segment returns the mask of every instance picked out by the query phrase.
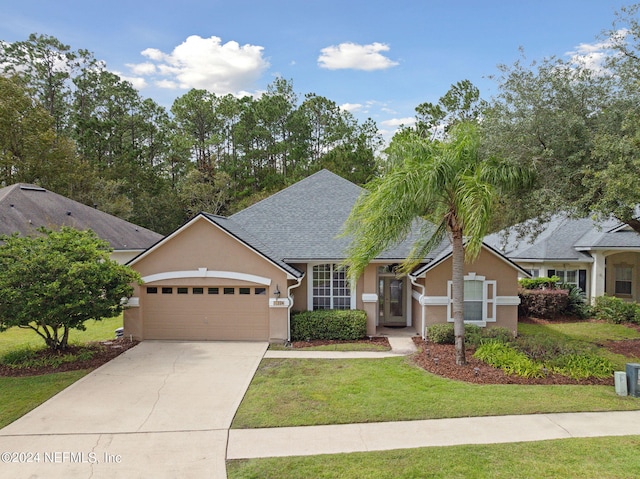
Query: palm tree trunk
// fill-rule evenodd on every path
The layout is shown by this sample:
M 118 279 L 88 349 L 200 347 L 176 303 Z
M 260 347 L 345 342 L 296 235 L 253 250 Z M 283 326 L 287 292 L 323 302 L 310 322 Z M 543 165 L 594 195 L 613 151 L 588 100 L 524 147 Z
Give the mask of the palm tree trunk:
M 465 333 L 464 329 L 464 248 L 462 231 L 457 228 L 452 231 L 452 302 L 454 325 L 456 365 L 466 365 L 464 337 Z

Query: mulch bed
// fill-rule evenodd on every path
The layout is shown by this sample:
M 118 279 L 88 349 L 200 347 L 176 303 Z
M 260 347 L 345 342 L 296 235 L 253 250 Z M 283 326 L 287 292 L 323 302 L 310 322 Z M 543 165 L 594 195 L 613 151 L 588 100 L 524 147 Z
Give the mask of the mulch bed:
M 412 358 L 416 365 L 434 374 L 450 379 L 479 384 L 513 384 L 536 385 L 540 384 L 553 385 L 565 384 L 574 385 L 614 385 L 614 378 L 597 379 L 593 378 L 581 380 L 575 380 L 565 376 L 551 373 L 543 378 L 526 378 L 514 375 L 508 375 L 502 370 L 484 363 L 473 357 L 474 348 L 467 348 L 465 352 L 467 364 L 461 367 L 455 364 L 455 345 L 443 345 L 426 342 L 418 337 L 414 337 L 414 341 L 419 351 Z
M 94 369 L 113 359 L 127 350 L 135 346 L 139 342 L 121 338 L 116 340 L 93 343 L 80 347 L 78 346 L 70 346 L 64 351 L 58 352 L 45 349 L 39 351 L 38 357 L 48 357 L 76 352 L 88 348 L 94 350 L 92 357 L 88 360 L 63 363 L 56 367 L 50 366 L 34 368 L 14 368 L 4 365 L 0 365 L 0 376 L 21 377 L 48 374 L 52 373 L 85 369 Z

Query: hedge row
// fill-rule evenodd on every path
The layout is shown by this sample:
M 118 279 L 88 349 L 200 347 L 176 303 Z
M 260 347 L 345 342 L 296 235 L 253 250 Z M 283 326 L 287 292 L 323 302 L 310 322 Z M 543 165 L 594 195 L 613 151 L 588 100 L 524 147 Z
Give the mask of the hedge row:
M 519 316 L 553 319 L 564 314 L 569 309 L 570 303 L 569 291 L 560 289 L 520 289 L 519 294 L 521 302 L 518 309 Z
M 633 302 L 627 302 L 620 298 L 609 296 L 602 296 L 596 298 L 592 308 L 593 316 L 597 319 L 618 324 L 628 322 L 640 324 L 640 304 Z
M 296 341 L 319 340 L 355 340 L 364 338 L 366 335 L 366 325 L 367 317 L 365 312 L 361 310 L 318 310 L 314 311 L 306 311 L 293 314 L 291 320 L 291 340 Z

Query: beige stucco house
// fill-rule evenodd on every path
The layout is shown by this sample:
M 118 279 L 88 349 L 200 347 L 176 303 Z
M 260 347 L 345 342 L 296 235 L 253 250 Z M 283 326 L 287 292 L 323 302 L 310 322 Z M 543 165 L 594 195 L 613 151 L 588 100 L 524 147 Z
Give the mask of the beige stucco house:
M 590 301 L 605 294 L 618 297 L 628 301 L 640 301 L 640 235 L 628 226 L 615 219 L 600 221 L 589 218 L 572 218 L 565 214 L 557 214 L 536 228 L 540 233 L 519 235 L 520 231 L 528 231 L 521 225 L 517 225 L 504 231 L 488 236 L 485 241 L 524 269 L 533 277 L 546 276 L 558 276 L 562 282 L 578 286 Z
M 350 284 L 342 264 L 349 239 L 338 236 L 354 202 L 364 190 L 327 170 L 323 170 L 227 218 L 202 213 L 128 263 L 142 275 L 144 284 L 138 286 L 125 314 L 125 334 L 140 339 L 219 340 L 254 340 L 285 341 L 289 339 L 291 312 L 318 309 L 361 309 L 367 312 L 367 334 L 374 335 L 379 327 L 408 327 L 423 335 L 428 324 L 451 321 L 451 249 L 445 242 L 410 275 L 396 276 L 396 266 L 408 255 L 412 238 L 377 256 L 354 285 Z M 478 259 L 465 267 L 465 315 L 470 324 L 507 327 L 515 333 L 517 327 L 517 277 L 525 272 L 493 248 L 485 244 Z

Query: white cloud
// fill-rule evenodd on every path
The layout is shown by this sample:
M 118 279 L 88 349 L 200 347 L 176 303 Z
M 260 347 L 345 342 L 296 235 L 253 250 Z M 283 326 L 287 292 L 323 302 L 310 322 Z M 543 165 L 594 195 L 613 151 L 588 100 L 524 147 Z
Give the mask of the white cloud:
M 565 54 L 569 57 L 572 64 L 578 67 L 587 69 L 597 73 L 603 74 L 608 72 L 606 66 L 606 60 L 614 54 L 612 50 L 614 43 L 625 43 L 628 32 L 625 28 L 615 32 L 612 37 L 602 42 L 590 43 L 582 43 L 577 46 L 574 51 L 570 51 Z
M 153 63 L 145 62 L 146 63 L 134 64 L 125 64 L 134 74 L 139 75 L 150 75 L 156 72 L 156 67 Z
M 357 104 L 359 103 L 354 104 L 350 103 L 346 103 L 340 106 L 341 109 L 350 112 L 356 112 L 361 110 L 363 106 L 362 104 Z
M 131 83 L 134 88 L 140 90 L 145 88 L 149 85 L 145 79 L 146 78 L 139 77 L 127 76 L 120 73 L 117 73 L 120 78 L 124 81 Z
M 135 74 L 152 77 L 153 83 L 160 88 L 177 89 L 188 89 L 192 88 L 205 89 L 220 95 L 229 93 L 236 94 L 241 91 L 252 89 L 264 71 L 270 66 L 263 56 L 263 47 L 247 44 L 242 46 L 233 40 L 223 44 L 219 37 L 204 38 L 194 35 L 188 37 L 183 43 L 174 48 L 171 53 L 166 53 L 154 48 L 147 48 L 140 53 L 151 61 L 128 65 Z M 159 75 L 166 78 L 157 78 L 153 75 Z
M 375 70 L 386 69 L 398 65 L 398 63 L 379 53 L 389 51 L 389 46 L 385 44 L 376 42 L 368 45 L 361 45 L 349 42 L 345 42 L 335 46 L 330 46 L 322 49 L 321 54 L 318 58 L 318 65 L 322 68 L 333 70 L 340 69 L 353 69 L 369 71 Z
M 391 128 L 398 127 L 402 125 L 407 126 L 411 126 L 415 124 L 415 117 L 407 117 L 403 118 L 395 118 L 387 120 L 380 122 L 381 125 Z

